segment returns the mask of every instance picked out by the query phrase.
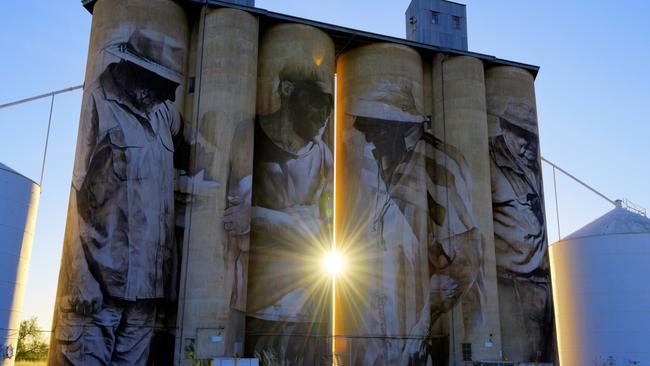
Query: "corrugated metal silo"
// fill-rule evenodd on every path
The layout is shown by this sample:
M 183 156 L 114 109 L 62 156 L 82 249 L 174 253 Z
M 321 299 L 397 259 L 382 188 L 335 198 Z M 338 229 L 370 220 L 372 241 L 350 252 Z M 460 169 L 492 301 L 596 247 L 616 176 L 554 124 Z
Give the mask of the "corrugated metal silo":
M 650 219 L 625 209 L 619 206 L 583 228 L 550 246 L 550 253 L 553 284 L 558 345 L 561 365 L 645 365 L 650 363 Z
M 31 180 L 0 163 L 0 366 L 13 366 L 20 322 L 31 253 L 40 192 L 40 186 Z

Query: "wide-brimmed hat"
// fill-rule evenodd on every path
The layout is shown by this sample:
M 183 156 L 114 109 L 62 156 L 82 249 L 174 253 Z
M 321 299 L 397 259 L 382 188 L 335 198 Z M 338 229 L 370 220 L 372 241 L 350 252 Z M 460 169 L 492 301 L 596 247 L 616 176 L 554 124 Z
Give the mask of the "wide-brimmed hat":
M 257 92 L 257 115 L 269 115 L 279 110 L 281 106 L 280 84 L 288 74 L 292 77 L 298 76 L 306 81 L 311 81 L 318 84 L 323 93 L 333 94 L 335 67 L 335 49 L 333 41 L 326 33 L 319 29 L 307 25 L 292 23 L 282 23 L 271 27 L 265 31 L 259 49 L 259 57 Z
M 171 81 L 180 84 L 182 80 L 183 48 L 177 41 L 171 38 L 149 30 L 137 30 L 132 33 L 127 42 L 115 43 L 110 45 L 105 48 L 107 52 L 124 60 L 128 61 Z
M 536 135 L 538 133 L 537 118 L 535 109 L 530 104 L 518 102 L 512 102 L 507 105 L 505 110 L 502 115 L 499 116 L 501 120 Z
M 412 92 L 412 88 L 405 84 L 386 82 L 381 82 L 366 95 L 358 98 L 352 102 L 350 109 L 348 113 L 354 116 L 385 120 L 394 122 L 415 123 L 420 123 L 428 120 L 426 116 L 422 115 L 417 109 L 416 103 Z

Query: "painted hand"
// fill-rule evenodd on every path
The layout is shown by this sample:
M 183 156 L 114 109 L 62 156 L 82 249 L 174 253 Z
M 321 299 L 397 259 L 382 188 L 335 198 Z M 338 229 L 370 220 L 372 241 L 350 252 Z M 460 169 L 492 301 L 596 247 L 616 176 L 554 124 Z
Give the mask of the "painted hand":
M 251 207 L 249 203 L 245 202 L 238 196 L 228 196 L 229 207 L 224 211 L 224 228 L 229 235 L 236 236 L 244 235 L 250 232 L 251 211 Z
M 215 195 L 221 186 L 220 182 L 207 180 L 204 179 L 204 170 L 202 170 L 193 176 L 179 174 L 176 181 L 176 190 L 182 193 L 189 194 L 196 196 L 203 196 L 207 197 Z
M 67 309 L 80 315 L 91 315 L 101 310 L 103 303 L 103 296 L 99 284 L 93 279 L 91 279 L 72 287 L 71 291 L 66 304 L 62 304 L 65 306 L 67 305 Z
M 441 313 L 449 311 L 456 303 L 460 297 L 461 293 L 461 288 L 457 281 L 448 275 L 438 274 L 431 275 L 430 286 L 430 293 L 432 305 L 432 313 Z

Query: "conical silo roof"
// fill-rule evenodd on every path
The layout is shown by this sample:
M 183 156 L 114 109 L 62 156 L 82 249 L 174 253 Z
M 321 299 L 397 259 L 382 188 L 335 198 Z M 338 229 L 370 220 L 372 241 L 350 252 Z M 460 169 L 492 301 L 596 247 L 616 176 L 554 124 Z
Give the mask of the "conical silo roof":
M 18 172 L 5 164 L 4 164 L 0 162 L 0 170 L 3 170 L 7 172 L 12 173 L 17 176 L 21 177 L 35 184 L 40 186 L 39 184 L 30 178 Z
M 627 234 L 650 233 L 650 219 L 621 207 L 617 207 L 604 215 L 564 238 L 561 240 L 563 241 L 595 236 Z
M 18 174 L 17 172 L 8 166 L 0 162 L 0 169 L 4 170 Z

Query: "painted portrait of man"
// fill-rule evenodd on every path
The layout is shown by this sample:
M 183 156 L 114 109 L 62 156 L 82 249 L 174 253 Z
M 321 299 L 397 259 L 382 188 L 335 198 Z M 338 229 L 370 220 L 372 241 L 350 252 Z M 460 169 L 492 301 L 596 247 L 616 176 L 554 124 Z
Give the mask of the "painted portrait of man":
M 371 192 L 367 211 L 368 227 L 364 252 L 368 253 L 368 286 L 364 289 L 367 305 L 363 321 L 362 335 L 367 337 L 364 345 L 355 350 L 355 365 L 425 365 L 445 358 L 445 354 L 439 354 L 433 349 L 441 347 L 434 341 L 439 335 L 433 324 L 478 283 L 482 258 L 482 245 L 479 231 L 475 223 L 470 196 L 471 172 L 461 153 L 424 130 L 429 119 L 418 112 L 410 85 L 386 82 L 376 86 L 372 91 L 353 102 L 350 112 L 354 119 L 354 128 L 365 136 L 366 143 L 362 177 L 363 190 Z
M 331 150 L 323 140 L 323 134 L 329 123 L 333 107 L 333 97 L 322 85 L 330 80 L 324 80 L 314 71 L 305 66 L 284 66 L 279 74 L 277 88 L 280 99 L 280 108 L 271 114 L 258 116 L 255 125 L 255 151 L 253 175 L 253 202 L 251 216 L 251 242 L 248 291 L 247 347 L 250 353 L 282 360 L 288 365 L 314 365 L 327 353 L 328 309 L 331 302 L 327 294 L 328 287 L 314 267 L 331 242 L 326 205 L 332 189 L 333 160 Z
M 182 83 L 184 49 L 172 39 L 147 29 L 133 31 L 127 40 L 109 44 L 100 51 L 114 60 L 86 90 L 80 125 L 78 149 L 74 166 L 70 207 L 71 221 L 64 248 L 60 291 L 50 365 L 143 365 L 147 363 L 159 305 L 161 300 L 173 300 L 176 296 L 178 275 L 178 244 L 175 239 L 175 188 L 187 193 L 195 177 L 178 178 L 174 163 L 176 145 L 185 144 L 182 119 L 174 104 L 177 87 Z
M 544 361 L 552 359 L 553 329 L 552 296 L 543 197 L 542 179 L 539 158 L 539 150 L 536 113 L 534 108 L 525 103 L 511 102 L 500 115 L 493 116 L 498 122 L 498 133 L 490 139 L 493 211 L 497 270 L 501 312 L 510 314 L 504 322 L 511 338 L 524 342 L 516 349 L 529 350 L 527 354 L 518 355 L 523 359 Z

